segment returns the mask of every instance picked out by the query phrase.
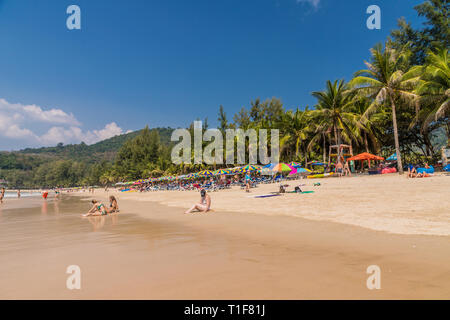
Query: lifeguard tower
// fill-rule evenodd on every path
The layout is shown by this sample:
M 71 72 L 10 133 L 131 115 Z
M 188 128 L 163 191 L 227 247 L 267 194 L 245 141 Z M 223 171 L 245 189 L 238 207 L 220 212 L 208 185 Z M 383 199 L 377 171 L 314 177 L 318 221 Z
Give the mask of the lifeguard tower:
M 345 163 L 346 159 L 353 156 L 353 150 L 351 145 L 341 144 L 339 145 L 330 145 L 329 150 L 329 154 L 328 167 L 330 167 L 333 160 L 337 163 L 339 161 L 338 156 L 340 157 L 342 161 L 340 162 Z

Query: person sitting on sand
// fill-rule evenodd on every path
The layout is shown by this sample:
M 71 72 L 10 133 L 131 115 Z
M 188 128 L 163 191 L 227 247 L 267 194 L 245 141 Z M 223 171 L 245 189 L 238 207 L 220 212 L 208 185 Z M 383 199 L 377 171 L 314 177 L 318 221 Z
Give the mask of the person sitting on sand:
M 211 203 L 211 199 L 209 195 L 207 194 L 205 189 L 203 189 L 200 191 L 201 197 L 200 202 L 194 205 L 188 210 L 184 213 L 187 214 L 191 213 L 195 210 L 199 211 L 200 212 L 206 212 L 210 210 Z
M 110 206 L 109 211 L 111 213 L 115 212 L 119 212 L 119 208 L 118 203 L 115 197 L 114 196 L 110 196 L 109 198 L 110 202 Z
M 408 173 L 407 177 L 411 178 L 415 178 L 417 174 L 417 172 L 415 166 L 411 164 L 409 164 L 408 167 Z
M 92 208 L 85 214 L 83 214 L 84 217 L 91 216 L 100 216 L 109 214 L 107 209 L 104 205 L 103 203 L 99 202 L 96 200 L 92 200 L 92 204 L 93 204 Z

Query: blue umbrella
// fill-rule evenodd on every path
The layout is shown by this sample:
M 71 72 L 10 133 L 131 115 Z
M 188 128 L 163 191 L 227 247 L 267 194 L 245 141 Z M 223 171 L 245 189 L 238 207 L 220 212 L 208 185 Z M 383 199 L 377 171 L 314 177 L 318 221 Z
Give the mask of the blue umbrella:
M 395 153 L 393 154 L 385 160 L 389 161 L 397 161 L 397 154 Z

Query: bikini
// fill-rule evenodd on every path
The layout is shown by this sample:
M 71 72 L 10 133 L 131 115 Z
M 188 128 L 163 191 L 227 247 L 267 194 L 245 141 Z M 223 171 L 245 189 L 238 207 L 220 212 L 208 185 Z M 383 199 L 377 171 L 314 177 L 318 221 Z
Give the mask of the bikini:
M 106 209 L 105 209 L 103 204 L 101 204 L 97 206 L 98 211 L 102 212 L 101 213 L 101 215 L 107 215 Z M 103 206 L 103 211 L 102 209 Z

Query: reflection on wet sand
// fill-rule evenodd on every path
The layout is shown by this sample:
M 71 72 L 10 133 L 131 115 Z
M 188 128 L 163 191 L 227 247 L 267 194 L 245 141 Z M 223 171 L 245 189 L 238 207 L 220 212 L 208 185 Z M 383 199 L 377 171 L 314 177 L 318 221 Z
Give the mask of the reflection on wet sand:
M 42 216 L 47 216 L 48 212 L 48 205 L 46 200 L 45 199 L 42 203 L 41 208 L 41 212 Z
M 90 216 L 86 218 L 92 225 L 93 226 L 93 230 L 94 232 L 98 231 L 103 228 L 106 218 L 105 216 Z

